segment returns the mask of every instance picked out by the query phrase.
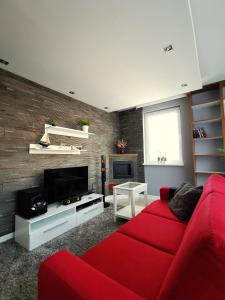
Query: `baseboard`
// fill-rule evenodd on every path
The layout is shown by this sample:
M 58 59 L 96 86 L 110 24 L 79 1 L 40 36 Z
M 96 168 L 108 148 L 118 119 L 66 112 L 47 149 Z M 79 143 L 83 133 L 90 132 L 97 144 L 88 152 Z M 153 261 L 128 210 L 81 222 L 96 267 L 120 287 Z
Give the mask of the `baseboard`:
M 14 238 L 15 233 L 13 232 L 11 233 L 10 233 L 6 235 L 0 237 L 0 243 L 2 243 L 6 241 Z

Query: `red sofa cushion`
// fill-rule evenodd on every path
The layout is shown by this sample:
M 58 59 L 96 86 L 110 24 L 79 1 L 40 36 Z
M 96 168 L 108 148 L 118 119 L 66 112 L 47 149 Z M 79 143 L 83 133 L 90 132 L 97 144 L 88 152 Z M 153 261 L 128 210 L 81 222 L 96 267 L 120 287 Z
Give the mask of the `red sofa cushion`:
M 195 210 L 189 223 L 187 226 L 185 234 L 178 251 L 168 272 L 162 287 L 159 299 L 162 300 L 200 300 L 198 299 L 210 300 L 214 299 L 219 300 L 225 300 L 225 198 L 223 193 L 209 193 L 199 205 L 197 210 Z
M 118 232 L 116 232 L 88 251 L 82 258 L 88 263 L 108 276 L 112 278 L 141 296 L 147 299 L 155 299 L 158 293 L 163 280 L 173 259 L 174 256 L 159 250 Z
M 38 300 L 75 300 L 89 299 L 96 300 L 121 300 L 125 299 L 140 300 L 144 300 L 144 299 L 125 287 L 119 284 L 118 282 L 113 280 L 97 270 L 75 255 L 65 250 L 62 250 L 45 260 L 41 265 L 39 271 L 38 294 Z
M 142 212 L 147 213 L 153 214 L 159 216 L 172 220 L 179 222 L 182 222 L 173 214 L 168 205 L 168 201 L 164 200 L 156 200 L 145 208 Z
M 181 223 L 165 218 L 151 214 L 147 213 L 140 213 L 140 214 L 124 225 L 118 231 L 150 245 L 151 246 L 172 254 L 175 254 L 179 246 L 183 236 L 186 226 L 186 224 Z

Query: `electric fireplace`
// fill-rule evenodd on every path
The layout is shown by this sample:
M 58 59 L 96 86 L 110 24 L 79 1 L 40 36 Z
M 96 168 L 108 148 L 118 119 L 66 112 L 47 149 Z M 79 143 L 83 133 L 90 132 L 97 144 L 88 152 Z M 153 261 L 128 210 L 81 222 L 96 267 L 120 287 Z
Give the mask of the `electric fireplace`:
M 134 168 L 133 161 L 113 161 L 113 178 L 116 179 L 134 178 Z

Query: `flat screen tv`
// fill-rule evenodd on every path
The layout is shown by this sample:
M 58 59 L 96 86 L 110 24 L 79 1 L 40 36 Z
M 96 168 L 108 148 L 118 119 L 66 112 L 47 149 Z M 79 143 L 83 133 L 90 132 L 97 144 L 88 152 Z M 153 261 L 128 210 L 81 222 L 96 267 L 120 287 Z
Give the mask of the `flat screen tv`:
M 66 168 L 52 169 L 48 169 L 44 170 L 44 185 L 48 192 L 48 203 L 59 202 L 74 196 L 80 196 L 84 195 L 88 193 L 88 166 L 82 167 L 74 167 Z

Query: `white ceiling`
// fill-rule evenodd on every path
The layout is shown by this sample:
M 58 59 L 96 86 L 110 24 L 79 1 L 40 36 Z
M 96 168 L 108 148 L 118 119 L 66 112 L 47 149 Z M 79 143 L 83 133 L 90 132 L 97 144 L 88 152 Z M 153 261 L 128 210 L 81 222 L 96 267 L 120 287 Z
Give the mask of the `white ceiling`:
M 206 84 L 222 80 L 225 80 L 225 56 L 224 52 L 225 48 L 225 0 L 191 0 L 191 5 L 194 24 L 195 31 L 196 35 L 196 40 L 199 58 L 200 67 L 202 79 L 203 84 Z
M 108 105 L 108 111 L 119 110 L 170 97 L 192 90 L 201 88 L 201 80 L 188 0 L 174 0 L 170 1 L 160 0 L 49 0 L 0 0 L 0 57 L 10 62 L 9 66 L 2 67 L 10 71 L 48 87 L 68 95 L 69 90 L 75 91 L 75 98 L 102 109 Z M 201 68 L 203 78 L 206 82 L 211 81 L 208 71 L 212 66 L 201 43 L 207 42 L 207 47 L 212 50 L 207 39 L 208 33 L 203 32 L 205 25 L 210 32 L 210 39 L 213 32 L 209 28 L 206 17 L 202 17 L 200 6 L 204 5 L 201 0 L 193 0 L 194 17 L 199 48 L 199 52 L 202 56 L 200 62 L 205 66 Z M 174 45 L 174 51 L 165 54 L 162 48 L 170 44 Z M 207 0 L 207 9 L 210 2 L 224 2 L 224 0 Z M 183 82 L 189 85 L 185 88 L 180 86 Z M 218 69 L 218 76 L 220 76 L 222 69 Z M 216 58 L 215 67 L 220 59 Z M 201 14 L 201 23 L 197 20 Z

